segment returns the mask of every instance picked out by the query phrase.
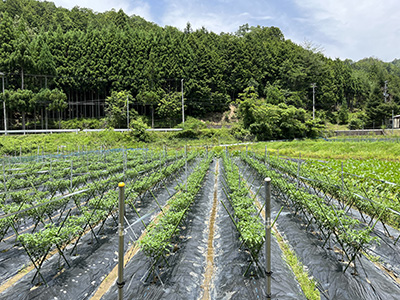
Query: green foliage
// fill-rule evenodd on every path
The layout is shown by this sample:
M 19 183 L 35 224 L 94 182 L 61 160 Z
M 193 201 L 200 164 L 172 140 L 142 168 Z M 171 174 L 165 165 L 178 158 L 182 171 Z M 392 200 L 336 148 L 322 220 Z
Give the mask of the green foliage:
M 341 125 L 347 124 L 349 119 L 349 113 L 347 103 L 348 102 L 344 101 L 343 102 L 339 110 L 338 115 L 338 123 Z
M 365 124 L 363 120 L 355 118 L 352 118 L 349 123 L 349 129 L 352 130 L 362 129 L 364 128 L 364 124 Z
M 30 105 L 34 99 L 34 93 L 30 90 L 23 90 L 19 89 L 15 91 L 8 91 L 10 92 L 9 97 L 9 108 L 12 109 L 17 110 L 21 112 L 25 112 L 29 111 L 32 106 L 33 105 Z
M 295 172 L 297 163 L 288 161 L 273 157 L 258 156 L 257 159 L 250 158 L 250 156 L 242 154 L 241 158 L 265 178 L 268 177 L 272 179 L 272 185 L 282 193 L 287 195 L 290 202 L 290 206 L 299 211 L 306 211 L 308 216 L 312 216 L 317 226 L 324 229 L 330 235 L 334 236 L 335 243 L 339 246 L 348 259 L 348 266 L 353 261 L 358 253 L 377 240 L 377 238 L 371 235 L 373 227 L 366 226 L 360 228 L 360 221 L 347 215 L 345 211 L 334 207 L 328 204 L 321 198 L 314 194 L 302 189 L 294 183 L 288 183 L 286 175 L 297 176 L 296 171 Z M 342 192 L 337 185 L 325 180 L 315 179 L 315 175 L 319 176 L 320 172 L 306 173 L 304 178 L 314 178 L 310 181 L 307 180 L 307 184 L 324 191 L 329 194 L 336 191 L 336 195 Z M 264 163 L 260 163 L 260 160 L 264 162 L 268 160 L 268 168 Z M 348 203 L 354 204 L 353 200 L 349 200 Z M 287 164 L 293 164 L 292 168 Z M 330 186 L 329 190 L 326 186 Z M 340 197 L 337 199 L 344 199 Z
M 237 123 L 233 125 L 230 130 L 231 134 L 237 139 L 241 141 L 250 141 L 254 139 L 254 137 L 250 132 L 249 130 L 244 128 L 242 124 L 238 123 Z
M 182 186 L 182 190 L 168 201 L 168 209 L 163 210 L 162 216 L 158 223 L 147 227 L 147 233 L 139 243 L 142 250 L 145 255 L 154 259 L 157 259 L 172 250 L 171 239 L 179 233 L 179 226 L 194 200 L 200 188 L 207 171 L 210 163 L 213 158 L 212 152 L 208 157 L 203 159 L 195 168 L 188 178 L 185 185 L 185 190 Z
M 94 129 L 105 128 L 107 121 L 105 118 L 101 119 L 85 119 L 81 118 L 79 119 L 73 119 L 69 120 L 61 121 L 61 128 L 64 129 L 75 129 L 79 128 L 80 129 Z
M 169 93 L 164 95 L 160 100 L 157 105 L 157 115 L 163 119 L 167 120 L 167 121 L 170 125 L 174 124 L 174 126 L 176 122 L 182 114 L 182 110 L 181 95 L 178 91 L 174 93 Z
M 121 10 L 98 13 L 86 8 L 75 7 L 70 10 L 56 7 L 53 2 L 24 0 L 4 1 L 0 7 L 0 71 L 6 73 L 6 90 L 29 89 L 36 93 L 43 88 L 53 89 L 57 88 L 68 94 L 68 102 L 77 103 L 76 108 L 60 111 L 65 118 L 74 118 L 84 113 L 94 117 L 94 112 L 81 105 L 82 101 L 115 98 L 115 91 L 125 91 L 142 104 L 135 106 L 139 114 L 152 120 L 152 127 L 156 121 L 154 114 L 163 120 L 163 125 L 175 126 L 180 116 L 182 81 L 185 100 L 185 116 L 202 116 L 211 112 L 224 112 L 231 102 L 243 102 L 242 109 L 243 123 L 246 130 L 254 121 L 246 110 L 252 110 L 252 106 L 262 105 L 253 99 L 264 98 L 266 103 L 274 105 L 284 104 L 311 111 L 313 94 L 310 85 L 316 83 L 315 95 L 317 111 L 322 111 L 330 122 L 337 123 L 337 113 L 342 123 L 347 123 L 344 112 L 339 111 L 346 101 L 349 114 L 358 109 L 366 111 L 368 116 L 367 126 L 386 124 L 393 108 L 398 115 L 400 99 L 400 65 L 397 61 L 386 63 L 372 57 L 356 62 L 329 59 L 309 43 L 302 47 L 285 38 L 279 28 L 242 25 L 235 34 L 222 33 L 218 35 L 203 28 L 194 31 L 190 25 L 182 31 L 170 26 L 160 27 L 137 16 L 128 16 Z M 122 103 L 109 99 L 105 112 L 109 118 L 109 126 L 122 127 L 127 124 Z M 388 81 L 388 102 L 384 103 L 382 94 L 384 81 Z M 31 112 L 44 107 L 37 103 Z M 19 110 L 11 109 L 9 114 L 18 114 Z M 266 126 L 257 123 L 258 130 Z M 26 77 L 27 73 L 41 75 Z M 11 74 L 21 74 L 20 78 Z M 132 120 L 136 113 L 132 110 Z
M 130 121 L 130 126 L 131 132 L 130 130 L 130 135 L 134 137 L 136 140 L 144 142 L 151 142 L 152 140 L 150 135 L 146 130 L 148 127 L 145 122 L 143 122 L 142 118 L 138 118 Z
M 32 39 L 32 34 L 31 30 L 28 25 L 23 18 L 19 18 L 15 24 L 17 27 L 15 33 L 15 38 L 13 41 L 13 51 L 7 60 L 11 67 L 11 68 L 19 70 L 21 77 L 21 90 L 25 89 L 24 82 L 24 76 L 25 72 L 34 70 L 35 63 L 33 55 L 33 44 L 31 43 Z
M 58 89 L 53 89 L 55 90 L 52 90 L 49 96 L 49 102 L 50 100 L 49 106 L 49 110 L 54 111 L 59 111 L 59 112 L 68 107 L 67 101 L 66 103 L 67 98 L 66 94 L 62 91 Z
M 230 200 L 229 202 L 232 206 L 234 210 L 234 214 L 236 222 L 234 222 L 242 240 L 245 245 L 251 253 L 253 257 L 257 257 L 260 250 L 264 242 L 263 237 L 265 228 L 258 214 L 258 212 L 254 204 L 254 199 L 248 195 L 248 190 L 246 186 L 246 182 L 244 178 L 239 179 L 240 174 L 238 167 L 234 164 L 229 156 L 225 154 L 226 155 L 222 155 L 223 161 L 224 171 L 226 178 L 226 182 L 229 189 L 229 196 Z
M 285 101 L 285 94 L 279 87 L 275 85 L 271 85 L 270 83 L 267 83 L 267 87 L 266 85 L 265 90 L 266 99 L 265 97 L 266 102 L 274 105 L 278 105 L 280 103 L 284 103 Z
M 37 93 L 35 94 L 34 99 L 35 97 L 34 102 L 39 106 L 47 106 L 50 104 L 51 100 L 51 90 L 49 89 L 42 89 Z
M 278 105 L 273 105 L 256 98 L 255 93 L 251 96 L 243 97 L 244 100 L 239 104 L 239 115 L 242 119 L 244 128 L 249 130 L 258 140 L 283 139 L 288 139 L 310 137 L 317 137 L 322 127 L 319 120 L 312 121 L 304 109 L 298 109 L 293 106 L 288 106 L 282 102 Z
M 18 90 L 10 92 L 9 93 L 8 100 L 8 104 L 11 109 L 22 113 L 22 128 L 24 131 L 25 127 L 25 117 L 27 112 L 31 110 L 34 105 L 35 97 L 34 99 L 34 94 L 31 90 L 27 90 L 19 89 Z
M 106 98 L 106 112 L 108 120 L 109 126 L 118 128 L 125 127 L 126 129 L 127 119 L 127 110 L 128 98 L 132 98 L 129 92 L 125 91 L 117 92 L 118 91 L 113 91 L 110 96 Z M 137 112 L 131 107 L 129 111 L 129 116 L 130 120 L 137 116 Z
M 68 177 L 70 162 L 57 161 L 57 163 L 50 164 L 51 172 L 45 172 L 41 175 L 25 178 L 27 173 L 36 174 L 49 167 L 47 163 L 32 161 L 25 163 L 19 163 L 24 171 L 13 174 L 9 169 L 7 183 L 11 199 L 16 202 L 6 203 L 0 203 L 2 210 L 6 213 L 16 213 L 16 215 L 3 218 L 0 222 L 0 240 L 12 226 L 16 231 L 23 221 L 25 222 L 29 219 L 35 223 L 41 221 L 44 226 L 35 227 L 33 232 L 28 232 L 18 235 L 17 240 L 26 252 L 32 261 L 42 260 L 40 264 L 34 265 L 39 273 L 45 256 L 53 249 L 57 248 L 60 254 L 73 239 L 81 237 L 85 229 L 92 228 L 109 217 L 110 212 L 115 210 L 118 204 L 118 192 L 115 188 L 115 183 L 123 180 L 127 182 L 126 193 L 135 200 L 139 194 L 145 192 L 161 180 L 176 172 L 185 165 L 186 158 L 168 153 L 158 159 L 152 157 L 149 162 L 147 155 L 137 155 L 138 151 L 123 150 L 117 151 L 94 152 L 83 155 L 72 156 L 75 174 L 72 189 L 84 185 L 85 189 L 78 191 L 73 195 L 63 196 L 64 191 L 73 192 L 69 188 L 70 180 L 56 178 Z M 45 220 L 44 216 L 54 216 L 55 212 L 60 214 L 57 222 Z M 13 176 L 21 177 L 26 184 L 14 185 Z M 70 204 L 78 206 L 72 215 L 70 210 L 65 210 L 65 206 Z M 197 152 L 190 152 L 187 158 L 189 162 L 197 156 Z M 139 174 L 154 171 L 150 178 Z M 190 188 L 196 185 L 198 189 L 202 180 L 194 184 L 192 179 Z M 34 187 L 39 185 L 44 191 L 39 191 Z M 99 156 L 105 158 L 103 163 L 99 161 Z M 11 190 L 25 188 L 21 191 L 13 191 Z M 195 192 L 191 191 L 193 201 Z M 209 161 L 203 165 L 209 166 Z M 126 198 L 127 205 L 130 200 Z M 81 206 L 77 204 L 86 202 Z
M 206 124 L 198 119 L 188 116 L 185 121 L 184 124 L 179 124 L 181 125 L 179 127 L 183 128 L 185 130 L 192 130 L 197 132 L 202 129 L 204 129 L 207 127 Z
M 399 111 L 399 105 L 393 101 L 385 102 L 384 103 L 381 91 L 380 86 L 375 86 L 372 91 L 369 99 L 366 105 L 365 111 L 367 118 L 367 126 L 378 128 L 382 125 L 386 125 L 387 120 L 391 118 L 393 111 Z
M 177 125 L 184 130 L 177 132 L 175 136 L 179 138 L 192 139 L 199 138 L 202 133 L 202 129 L 206 129 L 206 124 L 199 120 L 195 118 L 188 116 L 190 117 L 187 117 L 184 123 L 184 124 Z
M 144 105 L 150 105 L 151 109 L 152 125 L 153 128 L 154 126 L 154 107 L 159 101 L 161 93 L 162 95 L 162 90 L 160 90 L 157 92 L 153 91 L 149 91 L 145 89 L 146 90 L 141 90 L 137 96 L 136 99 Z
M 12 19 L 7 12 L 3 12 L 5 13 L 0 14 L 0 64 L 2 72 L 9 71 L 9 60 L 11 55 L 14 50 L 14 46 L 13 42 L 15 39 L 15 35 L 16 35 L 12 20 Z
M 242 119 L 244 127 L 246 128 L 256 121 L 253 112 L 256 108 L 257 106 L 261 104 L 262 101 L 258 99 L 258 94 L 255 90 L 254 86 L 250 86 L 244 90 L 244 93 L 239 94 L 239 98 L 241 101 L 239 102 L 238 113 L 239 117 Z
M 363 129 L 365 126 L 368 118 L 364 111 L 355 110 L 354 113 L 349 113 L 349 125 L 348 125 L 350 130 L 361 129 Z

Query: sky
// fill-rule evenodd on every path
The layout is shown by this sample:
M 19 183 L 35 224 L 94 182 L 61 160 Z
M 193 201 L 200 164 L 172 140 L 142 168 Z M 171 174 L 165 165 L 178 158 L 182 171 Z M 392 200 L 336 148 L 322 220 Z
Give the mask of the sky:
M 90 8 L 96 12 L 102 12 L 113 9 L 118 10 L 122 8 L 127 15 L 138 15 L 149 21 L 163 27 L 167 25 L 176 27 L 183 30 L 189 21 L 194 30 L 203 27 L 218 34 L 222 32 L 233 33 L 237 31 L 240 26 L 247 23 L 251 26 L 279 27 L 286 38 L 300 45 L 311 45 L 319 50 L 327 57 L 357 61 L 367 57 L 375 57 L 387 62 L 400 58 L 400 1 L 396 0 L 262 0 L 118 0 L 52 0 L 56 5 L 70 9 L 76 6 Z

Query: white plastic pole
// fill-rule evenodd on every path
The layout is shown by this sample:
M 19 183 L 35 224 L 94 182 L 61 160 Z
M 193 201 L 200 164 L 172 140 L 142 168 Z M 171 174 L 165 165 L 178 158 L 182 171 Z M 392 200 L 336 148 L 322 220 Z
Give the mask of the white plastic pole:
M 4 77 L 4 73 L 0 72 L 0 74 L 2 77 L 2 84 L 3 100 L 3 107 L 4 121 L 4 125 L 5 135 L 7 135 L 7 120 L 6 111 L 5 96 L 5 92 Z
M 265 247 L 266 271 L 267 269 L 266 276 L 267 281 L 266 283 L 267 287 L 266 292 L 267 290 L 266 297 L 267 299 L 271 299 L 271 278 L 272 274 L 271 269 L 271 187 L 270 182 L 271 184 L 271 179 L 269 178 L 265 178 L 265 189 L 266 193 L 265 212 L 265 223 L 266 233 L 265 242 L 266 240 Z
M 184 79 L 181 79 L 181 84 L 182 100 L 182 123 L 183 125 L 185 120 L 184 115 L 184 94 L 183 83 Z
M 129 95 L 127 95 L 127 129 L 129 129 Z
M 118 299 L 121 300 L 123 299 L 123 287 L 125 283 L 124 280 L 123 276 L 124 270 L 124 212 L 125 208 L 124 201 L 124 191 L 125 183 L 121 181 L 118 185 L 119 189 L 119 221 L 118 230 L 119 238 L 118 265 L 118 279 L 117 283 L 118 289 Z

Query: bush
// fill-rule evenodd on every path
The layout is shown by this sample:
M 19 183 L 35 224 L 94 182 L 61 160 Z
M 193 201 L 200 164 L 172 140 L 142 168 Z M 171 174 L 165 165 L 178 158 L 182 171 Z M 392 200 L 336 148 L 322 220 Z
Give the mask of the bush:
M 256 137 L 258 141 L 262 141 L 274 139 L 289 139 L 309 137 L 316 137 L 324 126 L 316 121 L 313 121 L 304 109 L 299 109 L 293 106 L 289 106 L 283 103 L 276 105 L 269 104 L 262 100 L 256 99 L 246 99 L 239 104 L 239 116 L 244 124 L 243 127 Z
M 202 133 L 202 129 L 206 129 L 207 128 L 206 124 L 199 120 L 195 118 L 189 116 L 185 121 L 185 123 L 177 126 L 178 128 L 182 128 L 183 130 L 179 132 L 174 136 L 177 138 L 196 139 L 200 137 Z
M 306 136 L 309 138 L 316 138 L 321 136 L 323 131 L 325 127 L 322 120 L 318 118 L 317 118 L 314 120 L 310 119 L 305 122 L 306 126 Z
M 215 146 L 212 148 L 212 152 L 213 151 L 215 156 L 217 157 L 221 157 L 224 150 L 224 148 L 220 146 Z
M 198 131 L 207 127 L 206 124 L 199 120 L 195 118 L 188 116 L 184 124 L 181 124 L 176 127 L 183 128 L 183 130 L 189 130 Z
M 348 126 L 350 130 L 362 129 L 365 127 L 367 119 L 365 112 L 356 110 L 354 113 L 350 114 L 350 121 Z
M 201 132 L 201 137 L 206 138 L 211 138 L 215 135 L 218 135 L 218 130 L 211 128 L 205 128 L 207 129 L 202 129 Z
M 352 119 L 349 123 L 348 127 L 349 127 L 350 130 L 362 129 L 364 126 L 364 122 L 360 119 Z
M 184 129 L 184 130 L 177 132 L 175 135 L 176 138 L 191 139 L 195 139 L 199 137 L 200 133 L 200 131 L 196 131 L 191 129 Z
M 144 121 L 140 118 L 136 118 L 138 119 L 131 120 L 130 122 L 130 126 L 131 132 L 130 130 L 130 135 L 136 139 L 136 140 L 144 142 L 151 142 L 151 136 L 148 131 L 145 130 L 148 128 Z
M 86 119 L 80 118 L 82 119 L 74 119 L 63 121 L 61 121 L 61 128 L 64 129 L 102 129 L 106 127 L 106 119 Z
M 239 123 L 237 123 L 233 125 L 230 130 L 230 134 L 236 139 L 242 141 L 250 141 L 254 140 L 254 136 L 252 135 L 248 129 L 243 128 L 243 125 Z

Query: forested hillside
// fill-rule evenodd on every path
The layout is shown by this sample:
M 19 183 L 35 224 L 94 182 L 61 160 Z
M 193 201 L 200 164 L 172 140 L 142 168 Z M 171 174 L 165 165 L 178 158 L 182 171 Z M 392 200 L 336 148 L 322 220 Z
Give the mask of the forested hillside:
M 150 117 L 153 112 L 157 118 L 169 118 L 177 123 L 180 117 L 180 93 L 183 84 L 186 115 L 201 116 L 208 112 L 225 111 L 231 102 L 238 103 L 244 99 L 238 96 L 248 87 L 254 87 L 255 94 L 266 104 L 273 105 L 283 104 L 306 110 L 308 115 L 312 114 L 313 90 L 311 86 L 315 82 L 315 101 L 316 117 L 332 123 L 351 124 L 354 128 L 387 125 L 392 113 L 399 114 L 400 92 L 400 60 L 387 63 L 375 58 L 369 58 L 356 62 L 329 59 L 310 45 L 302 47 L 285 38 L 279 28 L 241 26 L 236 33 L 213 33 L 204 28 L 193 31 L 189 23 L 183 31 L 167 26 L 163 28 L 147 21 L 138 16 L 127 16 L 122 10 L 97 13 L 89 9 L 76 7 L 71 10 L 56 7 L 52 2 L 41 2 L 30 0 L 7 0 L 0 2 L 0 71 L 4 73 L 8 113 L 11 119 L 40 115 L 43 121 L 43 111 L 58 112 L 63 119 L 82 117 L 101 118 L 108 112 L 105 100 L 114 92 L 124 92 L 126 97 L 130 97 L 131 108 Z M 387 87 L 387 96 L 385 102 L 384 93 L 385 80 Z M 59 94 L 65 94 L 65 99 L 59 98 Z

